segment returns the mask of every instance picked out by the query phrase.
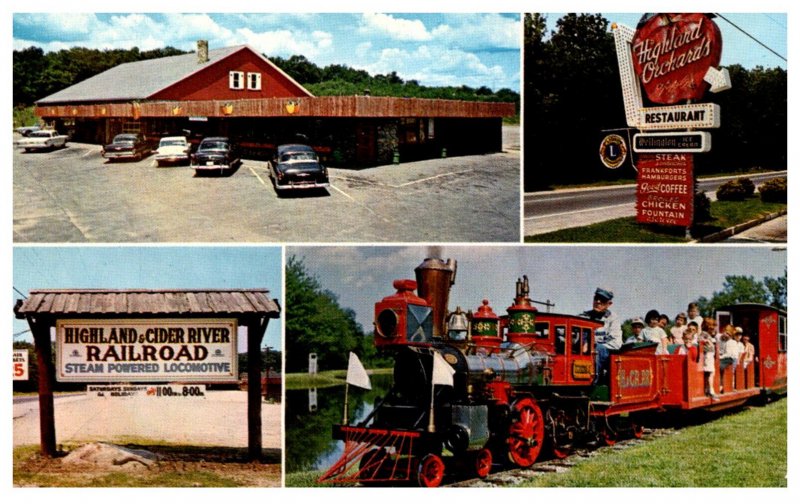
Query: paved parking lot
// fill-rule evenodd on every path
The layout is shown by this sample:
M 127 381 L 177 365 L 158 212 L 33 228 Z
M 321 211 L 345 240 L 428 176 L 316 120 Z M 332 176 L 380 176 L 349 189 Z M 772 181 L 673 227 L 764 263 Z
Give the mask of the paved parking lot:
M 197 177 L 187 166 L 158 168 L 152 156 L 138 162 L 108 162 L 100 156 L 100 146 L 76 143 L 52 152 L 28 153 L 13 149 L 14 239 L 16 243 L 103 242 L 419 242 L 520 241 L 520 177 L 519 128 L 508 128 L 504 133 L 505 152 L 495 154 L 430 160 L 361 170 L 331 169 L 331 188 L 327 191 L 278 197 L 269 180 L 265 162 L 247 160 L 229 177 Z

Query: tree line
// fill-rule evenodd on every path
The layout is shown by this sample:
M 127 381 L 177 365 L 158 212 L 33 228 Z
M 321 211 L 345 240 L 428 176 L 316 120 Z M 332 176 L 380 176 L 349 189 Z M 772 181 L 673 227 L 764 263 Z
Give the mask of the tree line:
M 524 15 L 524 60 L 525 128 L 524 182 L 526 191 L 549 189 L 556 185 L 635 178 L 635 171 L 630 164 L 615 170 L 606 169 L 599 161 L 599 143 L 609 130 L 626 129 L 621 86 L 613 36 L 609 29 L 610 21 L 599 14 L 567 14 L 556 21 L 554 29 L 548 32 L 546 16 L 537 13 Z M 694 156 L 696 174 L 746 171 L 755 168 L 785 169 L 787 165 L 787 73 L 785 69 L 756 67 L 750 70 L 736 64 L 728 67 L 733 88 L 705 99 L 721 105 L 721 127 L 712 131 L 712 151 Z
M 294 55 L 288 58 L 266 56 L 281 69 L 317 96 L 336 95 L 360 95 L 366 92 L 374 96 L 386 96 L 477 101 L 514 102 L 519 110 L 520 96 L 518 92 L 505 88 L 494 91 L 485 86 L 474 88 L 467 86 L 441 86 L 433 87 L 421 85 L 415 80 L 404 80 L 395 73 L 372 75 L 363 70 L 358 70 L 345 65 L 335 64 L 320 67 L 301 55 Z M 78 47 L 45 53 L 40 47 L 32 46 L 26 49 L 13 51 L 13 101 L 16 107 L 29 107 L 36 101 L 120 64 L 188 53 L 172 47 L 141 52 L 137 47 L 126 49 L 101 50 Z
M 294 256 L 288 258 L 285 269 L 285 328 L 286 372 L 308 372 L 309 353 L 316 353 L 319 371 L 326 370 L 346 369 L 350 351 L 355 352 L 366 367 L 383 367 L 389 362 L 378 356 L 371 337 L 356 320 L 356 314 L 352 309 L 340 306 L 336 294 L 322 286 L 317 278 L 307 270 L 302 258 Z

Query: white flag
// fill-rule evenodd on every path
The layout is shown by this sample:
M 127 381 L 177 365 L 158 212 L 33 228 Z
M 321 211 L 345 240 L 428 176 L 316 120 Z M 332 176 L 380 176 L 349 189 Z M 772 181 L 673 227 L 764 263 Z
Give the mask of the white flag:
M 453 376 L 455 371 L 444 359 L 439 352 L 434 352 L 432 380 L 432 384 L 446 385 L 453 386 Z
M 346 382 L 349 384 L 362 388 L 371 390 L 371 385 L 369 377 L 365 369 L 356 354 L 350 351 Z

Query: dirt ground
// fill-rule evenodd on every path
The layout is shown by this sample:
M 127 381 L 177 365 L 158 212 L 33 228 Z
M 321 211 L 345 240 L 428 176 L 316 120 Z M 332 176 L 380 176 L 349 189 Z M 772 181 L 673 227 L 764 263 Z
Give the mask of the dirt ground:
M 246 391 L 207 391 L 205 398 L 159 400 L 151 397 L 101 398 L 80 394 L 56 396 L 55 402 L 57 447 L 63 455 L 88 442 L 103 442 L 152 451 L 162 458 L 152 470 L 127 471 L 121 468 L 96 467 L 91 465 L 71 466 L 62 464 L 63 457 L 48 459 L 39 456 L 39 425 L 38 400 L 34 397 L 14 397 L 13 441 L 15 452 L 13 481 L 15 486 L 239 486 L 276 487 L 281 485 L 281 405 L 262 403 L 262 458 L 257 462 L 247 461 L 247 408 Z
M 267 450 L 263 461 L 247 462 L 245 450 L 234 450 L 216 447 L 191 448 L 187 447 L 146 446 L 136 445 L 135 448 L 146 449 L 159 455 L 163 459 L 149 470 L 140 466 L 136 469 L 111 468 L 89 464 L 73 465 L 63 464 L 63 456 L 50 459 L 42 457 L 37 453 L 28 453 L 15 461 L 13 483 L 15 487 L 47 487 L 51 486 L 66 487 L 203 487 L 216 486 L 251 487 L 281 487 L 281 468 L 279 451 Z

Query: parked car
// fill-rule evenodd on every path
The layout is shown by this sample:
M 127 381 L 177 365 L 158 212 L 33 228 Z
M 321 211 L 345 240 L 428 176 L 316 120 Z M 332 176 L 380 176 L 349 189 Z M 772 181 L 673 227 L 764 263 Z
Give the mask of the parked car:
M 105 145 L 101 151 L 102 156 L 111 161 L 119 159 L 132 159 L 138 161 L 151 153 L 150 147 L 141 134 L 126 133 L 116 135 L 113 139 L 111 144 Z
M 67 135 L 61 135 L 54 130 L 38 130 L 30 133 L 27 137 L 22 139 L 17 142 L 18 146 L 23 148 L 27 152 L 38 150 L 51 150 L 65 147 L 68 139 Z
M 30 126 L 23 126 L 16 129 L 16 132 L 20 134 L 25 137 L 29 136 L 32 132 L 38 131 L 41 129 L 39 125 L 32 125 Z
M 191 157 L 191 166 L 194 168 L 197 175 L 216 173 L 222 174 L 234 168 L 241 163 L 237 146 L 228 137 L 206 137 L 200 143 L 196 151 Z
M 172 136 L 165 137 L 160 140 L 158 148 L 155 153 L 156 162 L 159 167 L 167 164 L 188 163 L 190 155 L 191 148 L 185 136 Z
M 274 158 L 269 165 L 269 172 L 274 184 L 276 191 L 321 188 L 329 187 L 328 171 L 320 162 L 316 153 L 310 146 L 299 144 L 287 144 L 278 147 Z

